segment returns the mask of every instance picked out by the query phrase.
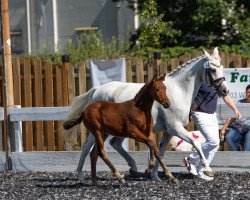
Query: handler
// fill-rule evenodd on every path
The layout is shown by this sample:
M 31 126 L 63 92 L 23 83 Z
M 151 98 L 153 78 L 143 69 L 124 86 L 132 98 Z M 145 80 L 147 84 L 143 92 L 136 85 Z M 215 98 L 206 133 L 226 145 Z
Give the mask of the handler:
M 202 144 L 202 150 L 209 164 L 210 164 L 215 154 L 219 148 L 220 141 L 219 136 L 219 129 L 216 111 L 216 108 L 219 95 L 217 93 L 213 88 L 206 83 L 202 83 L 192 106 L 191 111 L 191 115 L 194 122 L 196 126 L 206 139 L 205 143 Z M 189 172 L 198 177 L 207 181 L 211 181 L 214 177 L 207 176 L 203 173 L 204 167 L 200 162 L 200 158 L 197 152 L 195 151 L 188 156 L 184 158 L 184 162 Z M 237 118 L 241 118 L 241 115 L 230 96 L 227 95 L 222 97 L 224 101 L 234 112 Z

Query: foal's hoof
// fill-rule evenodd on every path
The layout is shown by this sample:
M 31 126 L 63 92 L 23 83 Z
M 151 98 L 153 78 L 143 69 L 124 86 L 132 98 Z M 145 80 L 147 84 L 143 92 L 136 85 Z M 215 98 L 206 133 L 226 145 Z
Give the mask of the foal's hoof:
M 204 173 L 205 175 L 210 177 L 214 177 L 214 173 L 211 171 L 204 171 Z
M 175 184 L 179 184 L 179 182 L 177 178 L 172 179 L 170 180 Z
M 127 182 L 123 179 L 120 179 L 119 181 L 121 185 L 122 183 L 122 185 L 126 183 Z
M 96 180 L 92 180 L 92 185 L 94 186 L 98 186 L 98 182 Z
M 125 184 L 126 183 L 124 179 L 124 174 L 121 174 L 118 176 L 117 177 L 121 185 Z
M 130 175 L 134 177 L 139 177 L 140 175 L 140 173 L 136 170 L 134 170 L 130 168 L 129 171 Z
M 151 170 L 147 169 L 145 171 L 146 176 L 149 178 L 151 178 Z

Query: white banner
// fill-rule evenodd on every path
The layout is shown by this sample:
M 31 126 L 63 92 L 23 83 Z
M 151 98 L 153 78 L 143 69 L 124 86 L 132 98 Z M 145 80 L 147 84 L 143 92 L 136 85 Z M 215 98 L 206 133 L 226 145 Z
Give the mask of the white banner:
M 91 78 L 92 86 L 97 86 L 102 85 L 109 82 L 113 81 L 117 81 L 126 82 L 126 67 L 125 58 L 119 58 L 121 59 L 102 60 L 90 60 L 90 74 Z
M 236 103 L 241 99 L 245 98 L 245 90 L 246 86 L 250 84 L 250 68 L 228 68 L 224 69 L 224 75 L 228 85 L 229 89 L 229 95 L 233 100 Z M 224 103 L 223 99 L 221 98 L 219 98 L 219 102 L 217 103 Z

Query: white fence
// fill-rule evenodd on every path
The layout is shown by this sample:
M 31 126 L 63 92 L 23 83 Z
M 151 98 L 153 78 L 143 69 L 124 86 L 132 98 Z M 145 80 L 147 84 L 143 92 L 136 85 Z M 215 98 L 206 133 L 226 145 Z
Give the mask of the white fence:
M 17 152 L 21 152 L 23 151 L 22 138 L 22 127 L 21 122 L 24 121 L 58 121 L 66 119 L 67 114 L 69 110 L 69 107 L 28 107 L 20 108 L 14 107 L 16 108 L 11 108 L 10 113 L 10 121 L 14 122 L 15 136 L 15 151 Z
M 49 121 L 64 120 L 70 107 L 38 107 L 36 108 L 10 108 L 10 120 L 14 122 L 15 132 L 15 146 L 16 152 L 11 152 L 13 170 L 16 171 L 74 171 L 79 160 L 80 152 L 22 152 L 22 134 L 21 121 Z M 229 167 L 246 169 L 250 170 L 250 152 L 218 152 L 215 157 L 214 161 L 211 165 L 216 167 Z M 168 152 L 165 158 L 165 163 L 170 166 L 180 166 L 182 158 L 190 152 Z M 230 117 L 234 117 L 234 113 L 224 104 L 219 104 L 217 108 L 217 115 L 220 120 L 224 120 Z M 147 152 L 130 152 L 137 162 L 137 164 L 142 166 L 147 165 Z M 115 163 L 119 163 L 119 166 L 125 170 L 127 170 L 125 161 L 119 156 L 117 152 L 110 152 L 110 158 Z M 243 117 L 250 117 L 250 104 L 236 104 Z M 0 171 L 4 171 L 6 161 L 4 152 L 0 152 Z M 99 159 L 98 161 L 99 169 L 106 170 L 104 163 Z M 0 120 L 4 120 L 4 113 L 3 108 L 0 108 Z M 90 170 L 90 162 L 87 158 L 85 168 Z

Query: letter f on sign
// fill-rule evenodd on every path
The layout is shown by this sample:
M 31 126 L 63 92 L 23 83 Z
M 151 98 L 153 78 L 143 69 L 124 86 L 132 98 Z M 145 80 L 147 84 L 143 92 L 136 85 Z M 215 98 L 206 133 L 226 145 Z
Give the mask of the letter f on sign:
M 239 72 L 232 72 L 231 74 L 231 78 L 230 82 L 236 82 L 237 78 L 238 80 Z

